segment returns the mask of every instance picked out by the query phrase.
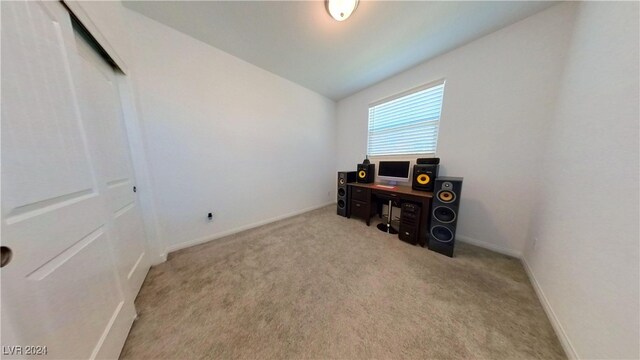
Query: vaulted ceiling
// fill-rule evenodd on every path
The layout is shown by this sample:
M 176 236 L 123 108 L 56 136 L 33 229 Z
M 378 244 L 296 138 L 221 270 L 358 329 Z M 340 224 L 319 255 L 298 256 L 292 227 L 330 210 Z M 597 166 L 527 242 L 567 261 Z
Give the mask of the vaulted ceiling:
M 264 69 L 290 80 L 335 100 L 345 97 L 384 79 L 554 5 L 554 2 L 500 1 L 429 2 L 425 1 L 361 1 L 351 18 L 341 22 L 334 21 L 326 12 L 323 1 L 124 1 L 124 6 Z

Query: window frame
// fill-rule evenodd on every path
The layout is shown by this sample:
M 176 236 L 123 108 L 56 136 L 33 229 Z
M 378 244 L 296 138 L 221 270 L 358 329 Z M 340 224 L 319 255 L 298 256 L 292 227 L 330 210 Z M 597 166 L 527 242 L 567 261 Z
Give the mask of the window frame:
M 444 101 L 446 86 L 446 78 L 442 78 L 430 82 L 381 99 L 370 103 L 367 109 L 367 133 L 366 154 L 370 157 L 405 157 L 415 155 L 436 156 L 438 144 L 438 140 L 440 133 L 440 122 L 442 118 L 442 111 L 444 107 Z M 371 136 L 370 127 L 370 116 L 369 114 L 372 107 L 378 106 L 428 89 L 434 87 L 439 86 L 443 84 L 442 97 L 440 111 L 437 122 L 437 134 L 435 138 L 434 152 L 420 152 L 396 154 L 381 154 L 375 155 L 369 154 L 370 134 Z

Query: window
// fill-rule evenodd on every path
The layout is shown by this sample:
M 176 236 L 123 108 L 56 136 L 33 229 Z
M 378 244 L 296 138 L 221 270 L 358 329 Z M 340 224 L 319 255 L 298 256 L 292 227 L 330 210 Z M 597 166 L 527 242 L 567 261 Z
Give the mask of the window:
M 443 99 L 445 81 L 441 80 L 378 102 L 370 105 L 369 110 L 368 143 L 367 152 L 369 156 L 417 154 L 435 154 L 437 145 L 438 131 Z

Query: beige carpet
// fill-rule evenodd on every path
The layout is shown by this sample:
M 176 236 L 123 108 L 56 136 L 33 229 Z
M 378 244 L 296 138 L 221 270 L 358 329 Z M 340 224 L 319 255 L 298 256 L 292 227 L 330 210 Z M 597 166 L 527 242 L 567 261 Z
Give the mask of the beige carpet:
M 302 215 L 170 254 L 168 261 L 151 269 L 136 301 L 139 318 L 134 324 L 121 355 L 122 359 L 356 359 L 427 359 L 549 359 L 564 358 L 564 353 L 536 296 L 519 260 L 461 243 L 456 247 L 456 257 L 452 259 L 400 241 L 396 237 L 379 232 L 374 225 L 367 227 L 363 221 L 336 216 L 334 207 L 326 207 Z

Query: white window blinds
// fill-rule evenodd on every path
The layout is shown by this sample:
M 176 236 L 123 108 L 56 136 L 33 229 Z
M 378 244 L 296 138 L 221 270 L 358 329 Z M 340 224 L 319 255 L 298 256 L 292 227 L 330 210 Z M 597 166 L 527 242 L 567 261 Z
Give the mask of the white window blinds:
M 367 152 L 369 156 L 413 154 L 435 154 L 437 143 L 439 123 L 442 106 L 445 82 L 442 80 L 370 105 L 369 110 L 368 145 Z

